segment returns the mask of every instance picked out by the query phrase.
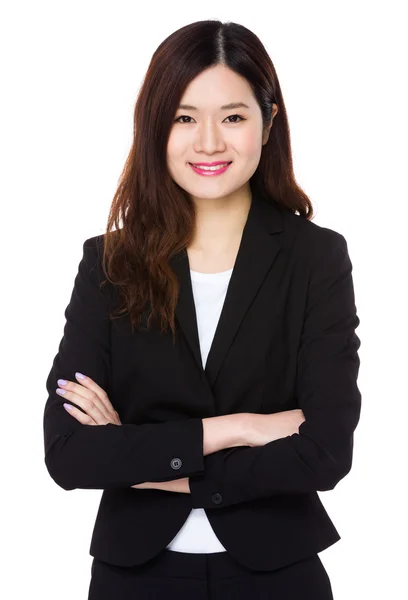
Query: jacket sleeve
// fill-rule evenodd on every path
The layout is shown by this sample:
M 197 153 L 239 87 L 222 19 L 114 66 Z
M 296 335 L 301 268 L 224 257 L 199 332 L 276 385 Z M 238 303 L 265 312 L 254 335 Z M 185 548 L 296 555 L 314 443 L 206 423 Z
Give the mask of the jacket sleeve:
M 306 419 L 299 428 L 299 433 L 278 439 L 259 447 L 240 447 L 225 449 L 204 457 L 204 472 L 195 474 L 189 480 L 193 508 L 219 508 L 281 493 L 302 493 L 331 490 L 352 469 L 353 433 L 360 419 L 361 397 L 357 384 L 360 361 L 357 352 L 361 342 L 355 332 L 360 321 L 356 313 L 351 263 L 345 238 L 337 232 L 323 227 L 329 235 L 315 252 L 311 253 L 312 259 L 309 271 L 309 282 L 303 327 L 298 353 L 296 396 Z
M 76 382 L 75 371 L 83 372 L 103 388 L 111 400 L 110 351 L 110 324 L 108 316 L 109 294 L 97 285 L 102 279 L 101 248 L 102 236 L 96 236 L 85 241 L 71 297 L 65 312 L 66 321 L 62 338 L 46 382 L 48 397 L 44 410 L 43 421 L 45 464 L 50 475 L 59 486 L 66 490 L 78 488 L 89 489 L 107 489 L 130 486 L 147 481 L 165 481 L 187 477 L 204 469 L 203 454 L 203 427 L 201 418 L 188 418 L 155 424 L 107 424 L 103 426 L 82 425 L 63 408 L 64 398 L 56 393 L 59 378 Z

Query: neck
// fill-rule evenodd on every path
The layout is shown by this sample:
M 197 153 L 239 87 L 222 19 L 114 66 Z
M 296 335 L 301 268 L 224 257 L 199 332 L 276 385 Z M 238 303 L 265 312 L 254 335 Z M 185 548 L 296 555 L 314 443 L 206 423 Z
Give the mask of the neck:
M 192 250 L 198 252 L 210 252 L 216 254 L 228 250 L 229 247 L 236 245 L 237 241 L 241 239 L 243 230 L 246 223 L 252 200 L 251 189 L 245 189 L 241 193 L 221 198 L 213 199 L 193 198 L 196 206 L 196 225 L 194 237 L 189 247 Z

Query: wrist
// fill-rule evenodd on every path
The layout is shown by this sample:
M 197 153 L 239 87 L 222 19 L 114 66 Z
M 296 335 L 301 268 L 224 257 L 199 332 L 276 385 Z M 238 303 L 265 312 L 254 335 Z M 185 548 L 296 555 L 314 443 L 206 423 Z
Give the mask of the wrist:
M 223 417 L 226 421 L 227 428 L 230 432 L 230 438 L 228 441 L 228 447 L 232 447 L 243 446 L 248 445 L 249 438 L 248 433 L 250 425 L 249 418 L 251 413 L 237 413 L 235 414 L 226 415 Z
M 236 413 L 231 414 L 202 418 L 203 428 L 203 452 L 204 456 L 214 453 L 220 450 L 238 446 L 247 445 L 247 413 Z

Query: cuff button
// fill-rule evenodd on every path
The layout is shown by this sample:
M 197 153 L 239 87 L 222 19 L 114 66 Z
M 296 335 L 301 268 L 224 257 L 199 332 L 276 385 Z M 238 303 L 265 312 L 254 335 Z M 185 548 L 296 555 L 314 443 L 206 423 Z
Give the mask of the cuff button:
M 173 469 L 177 470 L 181 468 L 182 464 L 182 462 L 180 458 L 173 458 L 170 464 Z
M 216 493 L 212 495 L 212 500 L 215 504 L 219 504 L 222 503 L 223 499 L 222 495 L 220 493 Z

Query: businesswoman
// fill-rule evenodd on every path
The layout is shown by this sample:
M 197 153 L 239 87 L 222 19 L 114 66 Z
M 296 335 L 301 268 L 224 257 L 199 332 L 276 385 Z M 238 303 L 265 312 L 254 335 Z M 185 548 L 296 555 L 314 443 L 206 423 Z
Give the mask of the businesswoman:
M 154 54 L 135 105 L 134 141 L 110 210 L 106 233 L 86 239 L 69 303 L 63 336 L 46 383 L 49 396 L 44 411 L 45 463 L 51 477 L 64 489 L 103 489 L 90 547 L 93 559 L 88 597 L 92 600 L 169 598 L 202 600 L 255 599 L 329 600 L 334 597 L 329 576 L 317 554 L 341 539 L 317 493 L 333 489 L 352 467 L 353 434 L 360 417 L 361 397 L 357 384 L 360 343 L 350 260 L 346 240 L 340 233 L 313 223 L 311 202 L 294 180 L 287 114 L 275 69 L 258 37 L 241 25 L 213 20 L 196 22 L 179 29 L 162 42 Z

